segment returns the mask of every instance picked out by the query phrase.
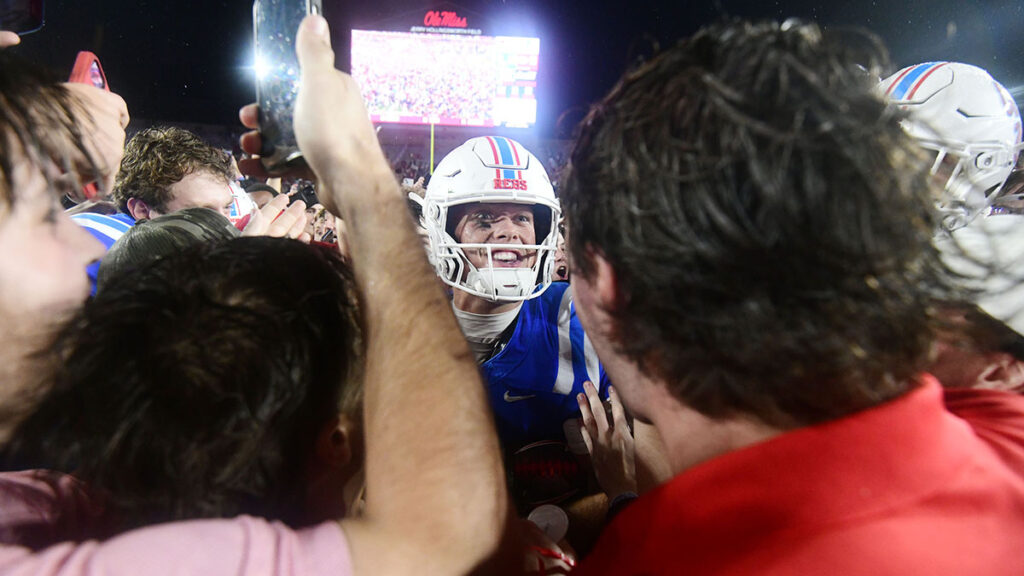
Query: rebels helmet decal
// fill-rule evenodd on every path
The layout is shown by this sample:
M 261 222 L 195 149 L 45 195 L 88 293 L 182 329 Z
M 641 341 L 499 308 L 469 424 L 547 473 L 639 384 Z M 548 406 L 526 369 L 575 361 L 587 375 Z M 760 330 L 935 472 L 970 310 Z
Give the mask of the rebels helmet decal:
M 521 156 L 518 149 L 521 145 L 514 141 L 506 138 L 486 136 L 485 138 L 490 145 L 493 156 L 495 171 L 494 188 L 508 190 L 528 190 L 528 184 L 521 174 L 528 168 L 530 155 L 525 150 Z

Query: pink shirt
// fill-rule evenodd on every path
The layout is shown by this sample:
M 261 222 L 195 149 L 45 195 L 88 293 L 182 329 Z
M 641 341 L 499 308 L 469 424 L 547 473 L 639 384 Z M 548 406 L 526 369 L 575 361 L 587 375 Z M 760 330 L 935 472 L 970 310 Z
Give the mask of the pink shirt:
M 106 541 L 64 542 L 36 552 L 21 544 L 36 538 L 70 537 L 78 531 L 87 529 L 98 517 L 96 507 L 73 478 L 53 473 L 21 472 L 0 474 L 0 567 L 0 576 L 27 575 L 140 575 L 154 576 L 178 574 L 253 575 L 347 575 L 352 573 L 350 554 L 345 536 L 339 525 L 333 521 L 302 530 L 294 530 L 281 523 L 245 516 L 229 519 L 209 519 L 168 523 L 130 531 Z
M 0 544 L 20 545 L 35 548 L 42 548 L 53 543 L 69 540 L 85 540 L 106 532 L 103 523 L 103 509 L 100 503 L 90 495 L 81 482 L 71 476 L 49 470 L 29 470 L 25 471 L 0 473 Z

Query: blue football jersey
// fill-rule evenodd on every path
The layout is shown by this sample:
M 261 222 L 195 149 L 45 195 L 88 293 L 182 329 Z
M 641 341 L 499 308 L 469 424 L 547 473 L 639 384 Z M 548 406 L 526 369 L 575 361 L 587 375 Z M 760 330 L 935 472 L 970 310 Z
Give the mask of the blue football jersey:
M 135 221 L 130 215 L 119 213 L 108 215 L 89 213 L 80 213 L 70 216 L 72 220 L 89 231 L 92 235 L 104 245 L 105 250 L 109 250 L 112 245 L 126 232 L 134 225 Z M 87 266 L 87 272 L 91 285 L 91 293 L 95 295 L 97 278 L 100 261 L 98 260 Z
M 516 321 L 514 331 L 505 347 L 481 365 L 487 382 L 489 399 L 495 416 L 499 435 L 505 450 L 515 450 L 525 445 L 544 440 L 564 441 L 563 422 L 580 416 L 576 395 L 583 392 L 583 382 L 589 380 L 598 385 L 602 398 L 606 397 L 608 380 L 589 339 L 585 334 L 575 312 L 568 283 L 555 281 L 542 295 L 524 302 Z

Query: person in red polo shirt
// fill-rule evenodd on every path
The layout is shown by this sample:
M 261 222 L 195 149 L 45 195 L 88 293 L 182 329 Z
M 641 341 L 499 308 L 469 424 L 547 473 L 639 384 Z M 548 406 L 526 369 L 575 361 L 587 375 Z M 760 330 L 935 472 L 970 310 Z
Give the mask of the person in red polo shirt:
M 928 162 L 900 128 L 898 115 L 873 90 L 887 64 L 880 41 L 863 33 L 823 31 L 814 25 L 733 22 L 709 27 L 630 71 L 582 123 L 561 192 L 578 314 L 629 413 L 654 425 L 666 448 L 674 477 L 620 511 L 578 570 L 582 574 L 1024 574 L 1019 538 L 1024 528 L 1024 478 L 973 429 L 995 415 L 983 406 L 958 418 L 946 409 L 939 383 L 925 372 L 939 319 L 937 302 L 960 298 L 931 239 L 939 224 Z M 584 412 L 586 436 L 594 450 L 627 449 L 618 409 L 610 422 L 598 408 Z M 1005 421 L 1024 419 L 1024 410 L 1004 405 L 1011 412 Z

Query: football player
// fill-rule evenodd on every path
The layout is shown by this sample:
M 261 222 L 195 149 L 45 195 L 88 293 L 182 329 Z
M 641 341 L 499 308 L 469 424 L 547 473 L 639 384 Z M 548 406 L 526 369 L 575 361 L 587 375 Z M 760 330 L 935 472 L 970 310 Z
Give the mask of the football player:
M 1021 313 L 1024 308 L 1024 299 L 1017 288 L 1023 273 L 1021 253 L 1017 251 L 1023 219 L 999 207 L 1001 202 L 1012 203 L 1011 186 L 1004 186 L 1014 169 L 1021 145 L 1022 128 L 1019 110 L 1008 91 L 981 68 L 957 62 L 930 62 L 904 68 L 881 83 L 880 87 L 888 99 L 908 115 L 902 127 L 925 148 L 936 153 L 931 173 L 942 176 L 945 193 L 939 204 L 948 233 L 937 235 L 935 243 L 942 251 L 947 264 L 957 272 L 957 280 L 968 289 L 971 308 L 950 318 L 963 334 L 952 334 L 939 342 L 937 358 L 929 369 L 946 387 L 974 387 L 1018 390 L 1024 387 L 1024 340 Z
M 494 136 L 472 138 L 448 154 L 436 167 L 423 201 L 423 222 L 429 237 L 429 256 L 440 278 L 453 288 L 453 311 L 484 373 L 500 439 L 507 456 L 514 494 L 521 507 L 564 499 L 583 490 L 588 474 L 582 471 L 570 453 L 587 454 L 578 431 L 579 408 L 576 399 L 586 381 L 592 381 L 605 398 L 608 380 L 576 316 L 568 283 L 551 281 L 556 257 L 560 208 L 546 171 L 536 157 L 515 140 Z
M 1018 108 L 1009 92 L 983 69 L 968 64 L 953 62 L 927 62 L 904 68 L 883 81 L 879 87 L 887 99 L 908 115 L 902 127 L 924 147 L 936 153 L 931 172 L 945 180 L 945 195 L 938 204 L 943 213 L 943 224 L 948 229 L 960 228 L 987 210 L 999 196 L 999 192 L 1015 166 L 1021 145 L 1022 127 Z
M 957 329 L 938 341 L 934 363 L 927 370 L 937 377 L 944 386 L 958 388 L 980 388 L 1024 392 L 1024 284 L 1020 283 L 1024 275 L 1024 216 L 1017 214 L 999 214 L 977 218 L 970 223 L 936 239 L 935 244 L 942 252 L 945 262 L 956 274 L 955 278 L 966 290 L 967 306 L 953 306 L 947 313 L 951 327 Z

